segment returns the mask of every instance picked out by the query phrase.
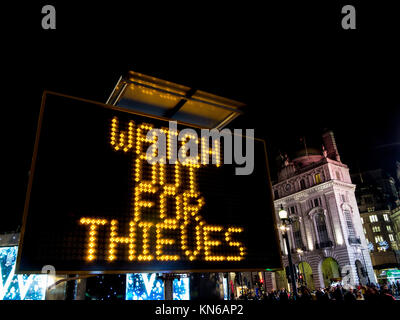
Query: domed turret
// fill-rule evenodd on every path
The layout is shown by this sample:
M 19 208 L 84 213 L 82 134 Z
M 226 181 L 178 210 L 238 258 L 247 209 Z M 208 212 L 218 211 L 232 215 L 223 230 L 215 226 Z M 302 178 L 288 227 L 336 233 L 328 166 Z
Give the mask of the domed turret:
M 295 157 L 293 161 L 297 168 L 298 167 L 302 167 L 318 162 L 323 158 L 322 151 L 315 148 L 303 148 L 295 153 Z

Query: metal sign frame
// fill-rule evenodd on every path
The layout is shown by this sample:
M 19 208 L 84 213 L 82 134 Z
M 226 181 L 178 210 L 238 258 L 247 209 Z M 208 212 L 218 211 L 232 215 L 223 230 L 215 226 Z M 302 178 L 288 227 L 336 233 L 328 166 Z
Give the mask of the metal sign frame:
M 104 104 L 98 102 L 49 91 L 44 91 L 41 104 L 36 135 L 29 179 L 24 209 L 19 248 L 16 266 L 16 273 L 21 274 L 30 274 L 41 273 L 41 270 L 29 270 L 21 268 L 20 264 L 24 245 L 24 238 L 31 194 L 33 181 L 35 173 L 36 162 L 38 154 L 39 142 L 43 120 L 43 115 L 46 102 L 46 97 L 50 95 L 62 97 L 96 105 L 100 107 L 125 113 L 142 116 L 147 118 L 165 121 L 170 121 L 171 119 L 146 114 L 111 105 Z M 153 271 L 150 272 L 167 273 L 209 272 L 219 272 L 264 271 L 263 269 L 257 268 L 235 268 L 233 264 L 231 269 L 210 268 L 202 269 L 163 270 Z M 133 268 L 128 270 L 99 270 L 95 271 L 87 270 L 56 270 L 56 274 L 81 274 L 85 275 L 90 274 L 117 274 L 141 272 L 147 272 L 142 269 L 137 269 Z M 275 243 L 277 252 L 280 252 L 280 245 L 277 227 L 277 222 L 274 212 L 275 208 L 272 200 L 269 206 L 272 216 L 273 228 L 275 235 Z M 265 155 L 267 180 L 268 188 L 271 192 L 270 199 L 273 200 L 271 182 L 265 141 L 261 139 L 253 138 L 263 143 Z M 280 266 L 270 268 L 267 265 L 269 271 L 282 270 L 282 258 L 279 253 Z M 177 121 L 178 124 L 194 128 L 203 129 L 195 125 Z

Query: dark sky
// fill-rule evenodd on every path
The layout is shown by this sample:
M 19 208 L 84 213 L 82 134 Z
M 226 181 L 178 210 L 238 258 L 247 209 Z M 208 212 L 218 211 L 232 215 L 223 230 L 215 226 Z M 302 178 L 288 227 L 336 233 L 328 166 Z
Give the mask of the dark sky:
M 324 128 L 334 129 L 343 162 L 348 163 L 352 171 L 377 166 L 393 167 L 395 159 L 399 160 L 400 129 L 399 50 L 397 46 L 400 30 L 397 10 L 390 2 L 374 1 L 369 4 L 354 2 L 357 9 L 357 30 L 343 31 L 340 26 L 341 16 L 341 1 L 333 1 L 329 6 L 313 1 L 302 4 L 294 1 L 260 7 L 253 5 L 233 5 L 228 2 L 218 7 L 199 2 L 194 6 L 149 3 L 145 5 L 134 2 L 130 7 L 115 1 L 106 5 L 98 3 L 85 7 L 80 3 L 65 2 L 60 4 L 54 2 L 57 12 L 57 30 L 41 30 L 41 4 L 4 6 L 3 11 L 10 13 L 1 20 L 2 40 L 2 170 L 2 203 L 0 231 L 15 231 L 21 220 L 41 98 L 45 89 L 102 102 L 106 101 L 120 75 L 130 70 L 136 71 L 238 100 L 247 103 L 246 114 L 235 122 L 235 126 L 256 129 L 256 135 L 266 140 L 271 159 L 275 158 L 277 150 L 289 151 L 304 134 L 310 143 L 321 135 Z

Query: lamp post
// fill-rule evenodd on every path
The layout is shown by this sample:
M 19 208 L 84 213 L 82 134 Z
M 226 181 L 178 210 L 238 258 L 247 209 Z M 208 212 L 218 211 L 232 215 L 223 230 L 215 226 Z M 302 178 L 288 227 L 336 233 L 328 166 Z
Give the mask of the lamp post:
M 281 207 L 279 211 L 279 217 L 282 222 L 282 224 L 280 228 L 281 229 L 284 240 L 286 243 L 286 247 L 288 254 L 288 260 L 290 276 L 291 280 L 292 290 L 295 300 L 297 298 L 297 294 L 296 281 L 294 275 L 294 270 L 290 248 L 289 241 L 287 233 L 288 227 L 286 226 L 291 225 L 292 221 L 288 216 L 288 214 L 286 210 L 284 210 L 282 204 Z
M 368 272 L 365 261 L 364 255 L 363 253 L 364 249 L 360 247 L 357 247 L 357 251 L 360 253 L 361 253 L 363 261 L 364 267 L 364 269 L 366 273 L 367 277 L 368 285 L 370 285 L 370 280 Z
M 306 276 L 304 270 L 304 262 L 302 260 L 302 256 L 303 250 L 299 248 L 297 250 L 298 255 L 299 253 L 300 259 L 300 260 L 302 264 L 303 277 L 306 288 L 307 287 L 307 283 Z

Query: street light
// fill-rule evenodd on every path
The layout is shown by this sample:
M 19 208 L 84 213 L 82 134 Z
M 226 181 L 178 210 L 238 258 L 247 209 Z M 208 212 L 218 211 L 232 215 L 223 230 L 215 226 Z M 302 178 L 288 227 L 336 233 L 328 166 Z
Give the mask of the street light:
M 283 221 L 287 220 L 288 218 L 288 214 L 286 210 L 284 210 L 282 204 L 281 207 L 278 214 L 279 214 L 280 219 Z
M 370 280 L 368 272 L 366 265 L 364 256 L 363 251 L 366 249 L 357 246 L 357 252 L 360 253 L 361 253 L 363 261 L 364 267 L 365 272 L 367 276 L 367 279 L 368 283 L 366 284 L 370 285 Z
M 307 283 L 306 276 L 304 270 L 304 261 L 303 263 L 302 258 L 303 250 L 299 248 L 297 250 L 298 255 L 299 253 L 301 263 L 302 265 L 303 277 L 305 284 L 306 288 L 307 287 Z
M 286 248 L 288 253 L 288 257 L 289 269 L 293 294 L 296 300 L 297 297 L 297 293 L 296 282 L 294 275 L 294 269 L 292 261 L 291 253 L 290 248 L 287 232 L 289 228 L 287 226 L 292 224 L 292 220 L 288 217 L 288 213 L 285 209 L 284 211 L 282 204 L 281 207 L 278 213 L 279 217 L 282 222 L 282 225 L 280 226 L 281 232 L 282 230 L 282 235 L 286 243 Z

